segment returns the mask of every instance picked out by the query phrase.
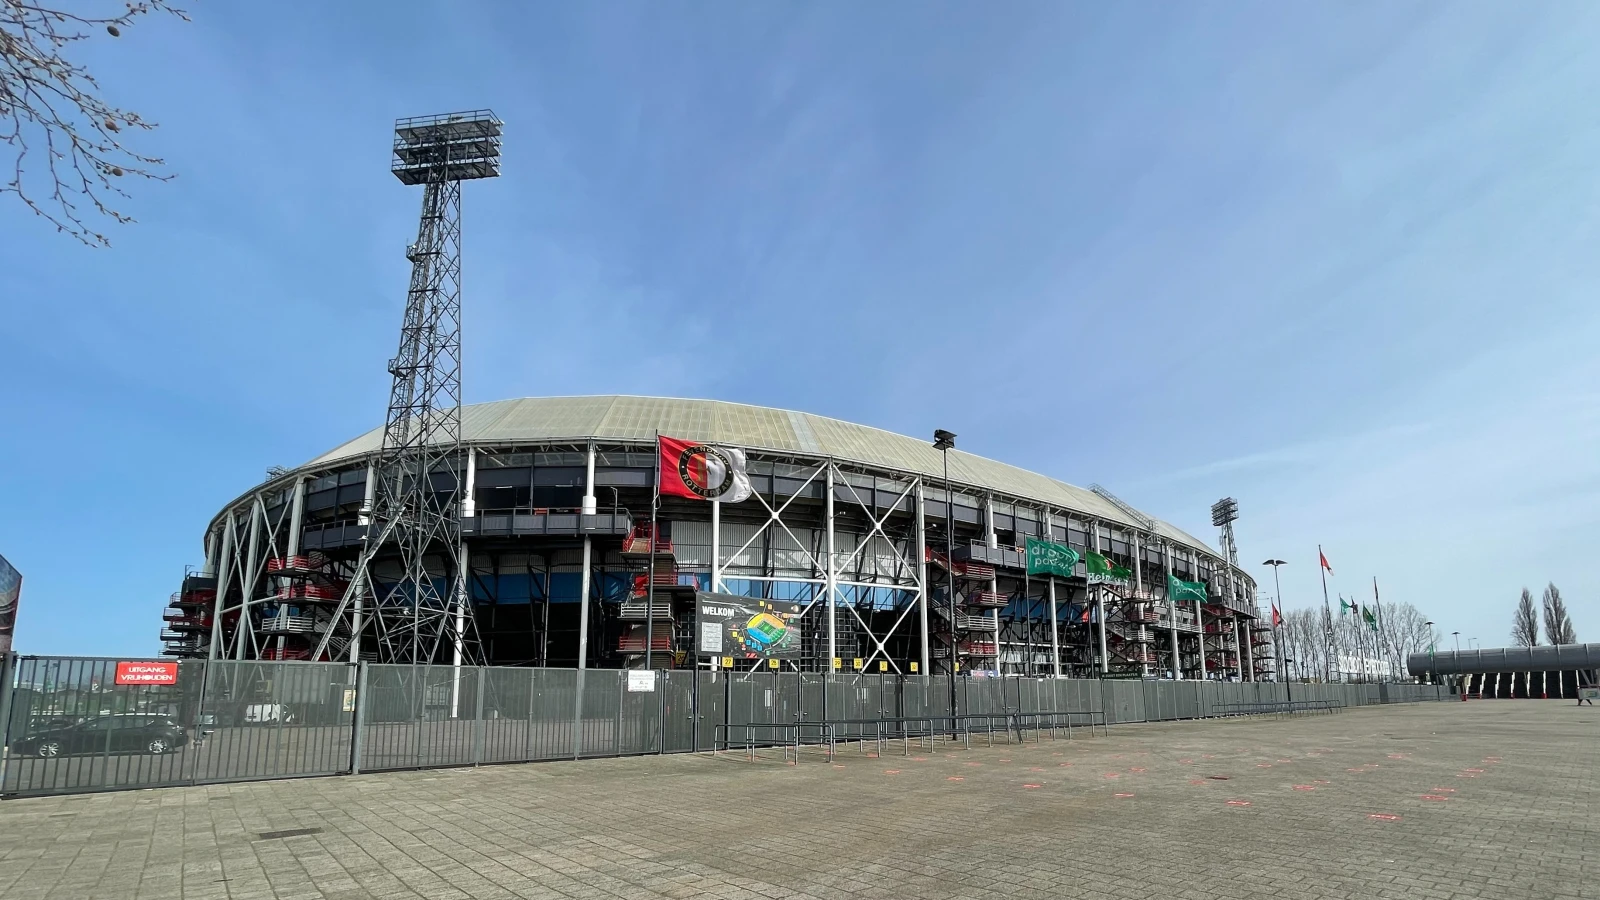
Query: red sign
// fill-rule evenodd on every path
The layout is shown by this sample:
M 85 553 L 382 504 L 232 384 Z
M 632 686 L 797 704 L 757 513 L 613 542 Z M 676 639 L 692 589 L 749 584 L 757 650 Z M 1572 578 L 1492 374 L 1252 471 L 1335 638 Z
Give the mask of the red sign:
M 119 661 L 116 666 L 115 685 L 176 685 L 179 665 L 176 661 L 157 661 L 153 662 L 137 661 Z

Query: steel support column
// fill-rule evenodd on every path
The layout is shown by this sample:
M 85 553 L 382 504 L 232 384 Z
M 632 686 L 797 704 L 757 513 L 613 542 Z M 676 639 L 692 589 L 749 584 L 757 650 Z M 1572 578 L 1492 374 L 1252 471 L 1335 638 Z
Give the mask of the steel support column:
M 1047 582 L 1048 598 L 1051 624 L 1050 631 L 1053 673 L 1056 678 L 1061 677 L 1061 666 L 1059 642 L 1059 625 L 1056 589 L 1056 581 L 1054 575 L 1049 575 Z
M 211 621 L 211 638 L 208 659 L 214 660 L 222 657 L 224 648 L 222 637 L 222 614 L 226 592 L 230 579 L 234 554 L 235 512 L 230 509 L 224 522 L 220 553 L 220 563 L 217 572 L 216 588 L 213 601 L 213 613 Z
M 259 493 L 252 497 L 246 552 L 246 564 L 241 573 L 241 605 L 235 631 L 234 659 L 244 660 L 244 649 L 247 636 L 254 643 L 254 631 L 250 621 L 250 609 L 253 604 L 258 562 L 260 521 L 263 513 Z
M 929 600 L 925 516 L 925 500 L 923 484 L 919 477 L 915 487 L 915 525 L 916 557 L 918 568 L 917 602 L 920 628 L 920 657 L 919 674 L 930 675 Z
M 826 464 L 824 515 L 825 519 L 825 550 L 826 554 L 824 594 L 827 605 L 827 655 L 826 670 L 831 673 L 833 669 L 833 660 L 837 658 L 836 629 L 836 608 L 837 604 L 834 517 L 834 491 L 835 469 L 831 458 Z
M 1174 680 L 1184 680 L 1181 662 L 1180 646 L 1178 626 L 1178 612 L 1175 598 L 1172 588 L 1172 583 L 1175 578 L 1170 545 L 1163 542 L 1161 546 L 1163 565 L 1168 575 L 1166 600 L 1168 606 L 1171 643 L 1171 660 Z

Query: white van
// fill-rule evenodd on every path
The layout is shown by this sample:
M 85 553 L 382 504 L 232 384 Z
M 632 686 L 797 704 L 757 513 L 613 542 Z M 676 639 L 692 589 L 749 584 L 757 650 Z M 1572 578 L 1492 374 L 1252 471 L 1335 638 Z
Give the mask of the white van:
M 252 704 L 244 708 L 242 720 L 244 724 L 290 724 L 293 720 L 293 716 L 287 708 L 280 704 Z

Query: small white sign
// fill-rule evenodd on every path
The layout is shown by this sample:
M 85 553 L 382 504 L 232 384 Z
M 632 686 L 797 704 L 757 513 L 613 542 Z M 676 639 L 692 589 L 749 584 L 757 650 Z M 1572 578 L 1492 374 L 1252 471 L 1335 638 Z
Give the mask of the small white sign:
M 723 623 L 719 621 L 700 622 L 700 635 L 699 648 L 700 652 L 719 655 L 723 652 Z
M 627 692 L 654 692 L 656 684 L 656 673 L 651 670 L 628 670 Z

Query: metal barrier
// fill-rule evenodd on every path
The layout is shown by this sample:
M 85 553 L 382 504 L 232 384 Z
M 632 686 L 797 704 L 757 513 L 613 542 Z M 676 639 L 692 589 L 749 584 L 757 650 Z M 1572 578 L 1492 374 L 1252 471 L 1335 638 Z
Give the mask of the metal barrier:
M 805 747 L 874 744 L 881 754 L 897 740 L 904 750 L 939 739 L 1023 741 L 1084 727 L 1108 731 L 1110 724 L 1248 714 L 1332 712 L 1349 705 L 1443 699 L 1443 688 L 1431 685 L 1305 685 L 976 677 L 958 679 L 955 716 L 944 677 L 780 672 L 664 672 L 215 660 L 154 661 L 0 656 L 0 723 L 6 743 L 0 762 L 0 796 L 37 795 L 527 761 L 786 746 L 798 757 Z

